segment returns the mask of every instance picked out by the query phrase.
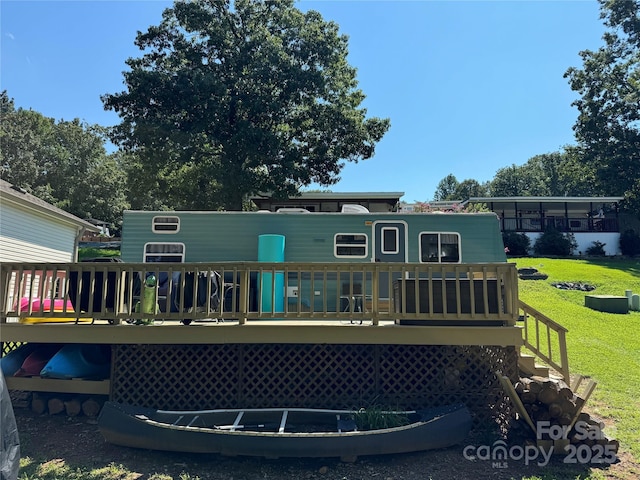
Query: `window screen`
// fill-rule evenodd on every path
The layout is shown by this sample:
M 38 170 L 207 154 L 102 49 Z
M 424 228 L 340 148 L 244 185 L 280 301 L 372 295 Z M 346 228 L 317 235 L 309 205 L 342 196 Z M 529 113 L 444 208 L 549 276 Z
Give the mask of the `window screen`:
M 334 252 L 336 257 L 354 257 L 363 258 L 367 256 L 367 236 L 363 234 L 336 234 L 334 242 Z
M 180 223 L 179 217 L 175 216 L 155 216 L 152 221 L 152 231 L 155 233 L 175 233 L 179 231 Z
M 162 262 L 184 262 L 184 252 L 185 248 L 183 243 L 147 243 L 145 246 L 144 261 L 149 263 Z

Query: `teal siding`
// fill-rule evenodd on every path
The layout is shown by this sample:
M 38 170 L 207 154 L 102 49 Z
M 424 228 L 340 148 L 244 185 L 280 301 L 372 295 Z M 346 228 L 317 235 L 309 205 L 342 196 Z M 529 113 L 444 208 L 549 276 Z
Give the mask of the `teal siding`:
M 409 262 L 419 262 L 419 233 L 424 232 L 458 232 L 461 238 L 461 254 L 463 263 L 504 262 L 506 258 L 498 221 L 494 213 L 472 214 L 414 214 L 380 213 L 356 214 L 326 213 L 293 214 L 246 212 L 156 212 L 126 211 L 124 215 L 122 238 L 122 260 L 129 262 L 140 262 L 143 258 L 144 245 L 148 242 L 180 242 L 185 244 L 185 262 L 226 261 L 257 261 L 258 237 L 263 234 L 277 234 L 285 236 L 285 260 L 302 262 L 371 261 L 373 244 L 372 225 L 374 221 L 388 220 L 396 222 L 403 221 L 407 224 L 407 249 Z M 337 259 L 333 253 L 335 233 L 360 233 L 368 236 L 368 255 L 365 259 L 347 258 Z M 177 215 L 180 219 L 180 232 L 159 234 L 152 232 L 152 220 L 155 215 Z

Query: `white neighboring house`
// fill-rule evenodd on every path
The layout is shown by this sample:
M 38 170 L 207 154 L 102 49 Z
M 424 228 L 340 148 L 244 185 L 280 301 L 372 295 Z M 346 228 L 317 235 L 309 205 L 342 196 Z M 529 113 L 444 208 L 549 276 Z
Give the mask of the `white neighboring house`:
M 20 189 L 3 180 L 0 180 L 0 263 L 7 262 L 42 262 L 61 263 L 77 261 L 78 242 L 85 231 L 98 232 L 99 228 Z
M 572 233 L 577 243 L 577 253 L 582 254 L 597 241 L 604 244 L 603 250 L 608 256 L 620 255 L 619 243 L 621 226 L 618 204 L 624 197 L 619 196 L 603 197 L 471 197 L 463 204 L 484 204 L 500 218 L 501 231 L 522 233 L 528 236 L 532 246 L 547 228 L 552 227 L 564 233 Z

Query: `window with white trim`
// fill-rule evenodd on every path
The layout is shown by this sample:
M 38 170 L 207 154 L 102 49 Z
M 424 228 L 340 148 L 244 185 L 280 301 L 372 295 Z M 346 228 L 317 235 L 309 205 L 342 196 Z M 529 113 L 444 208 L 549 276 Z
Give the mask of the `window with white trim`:
M 382 243 L 381 248 L 381 253 L 386 254 L 395 254 L 399 253 L 399 231 L 398 227 L 381 227 L 381 239 Z
M 365 258 L 368 252 L 368 237 L 364 234 L 340 233 L 335 235 L 334 240 L 334 254 L 336 257 Z
M 144 262 L 149 263 L 155 263 L 184 262 L 185 250 L 185 245 L 182 243 L 146 243 L 144 249 Z
M 421 262 L 428 263 L 460 263 L 460 235 L 457 233 L 430 233 L 424 232 L 420 234 L 420 256 Z
M 152 231 L 155 233 L 166 234 L 170 234 L 177 233 L 180 228 L 180 218 L 176 216 L 155 216 L 152 220 Z

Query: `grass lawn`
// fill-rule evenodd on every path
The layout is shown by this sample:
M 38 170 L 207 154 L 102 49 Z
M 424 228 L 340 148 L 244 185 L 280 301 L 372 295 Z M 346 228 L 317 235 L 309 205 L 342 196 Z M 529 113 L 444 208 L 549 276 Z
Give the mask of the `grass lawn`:
M 600 312 L 584 307 L 584 297 L 588 292 L 573 290 L 563 290 L 553 287 L 552 283 L 567 282 L 586 283 L 596 287 L 592 294 L 624 295 L 627 289 L 640 295 L 640 261 L 611 259 L 593 260 L 566 260 L 542 258 L 521 258 L 512 260 L 518 268 L 532 267 L 549 276 L 546 280 L 520 280 L 519 285 L 519 297 L 525 302 L 568 329 L 567 340 L 570 372 L 592 378 L 598 385 L 585 408 L 606 422 L 605 434 L 620 441 L 622 449 L 631 453 L 637 463 L 640 459 L 640 312 L 635 311 L 625 315 Z
M 78 255 L 78 261 L 80 261 L 97 258 L 98 257 L 120 257 L 120 249 L 101 249 L 93 247 L 87 247 L 85 248 L 79 248 Z

